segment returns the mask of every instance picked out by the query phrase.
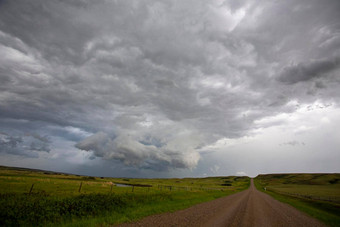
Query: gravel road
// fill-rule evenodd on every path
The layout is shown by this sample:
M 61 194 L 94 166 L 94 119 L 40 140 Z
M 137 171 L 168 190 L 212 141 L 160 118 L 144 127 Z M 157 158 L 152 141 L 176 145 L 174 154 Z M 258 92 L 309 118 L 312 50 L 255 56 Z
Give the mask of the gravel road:
M 305 226 L 325 226 L 317 220 L 312 218 L 292 207 L 276 200 L 266 194 L 259 191 L 254 187 L 253 180 L 251 180 L 251 185 L 249 189 L 232 195 L 196 205 L 187 209 L 175 212 L 149 216 L 135 223 L 131 223 L 120 225 L 118 226 L 146 226 L 150 227 L 155 226 L 218 226 L 258 226 L 262 227 L 271 226 L 296 226 L 300 227 Z

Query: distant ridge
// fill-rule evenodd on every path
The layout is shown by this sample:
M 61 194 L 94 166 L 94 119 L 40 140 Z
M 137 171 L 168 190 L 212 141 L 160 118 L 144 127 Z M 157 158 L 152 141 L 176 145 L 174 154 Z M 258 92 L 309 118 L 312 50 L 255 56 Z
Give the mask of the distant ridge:
M 64 174 L 68 175 L 83 176 L 88 176 L 86 175 L 73 174 L 71 173 L 61 172 L 46 170 L 30 168 L 22 167 L 18 167 L 8 166 L 0 165 L 0 169 L 16 170 L 19 171 L 25 171 L 40 172 L 50 174 L 54 174 L 59 175 Z

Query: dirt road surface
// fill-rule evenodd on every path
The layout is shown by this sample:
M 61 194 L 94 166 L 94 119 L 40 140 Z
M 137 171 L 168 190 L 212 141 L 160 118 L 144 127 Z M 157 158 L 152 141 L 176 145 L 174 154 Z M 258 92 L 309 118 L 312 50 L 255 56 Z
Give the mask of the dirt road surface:
M 300 227 L 307 226 L 325 226 L 317 220 L 312 218 L 292 207 L 276 200 L 266 194 L 259 191 L 254 187 L 253 179 L 252 178 L 250 188 L 244 191 L 232 195 L 196 205 L 187 209 L 171 213 L 149 216 L 135 223 L 131 223 L 119 225 L 120 226 L 146 226 L 150 227 L 157 226 L 205 226 L 209 227 L 214 226 L 248 226 L 252 227 L 257 226 L 261 227 L 272 226 L 286 226 L 284 227 L 296 226 Z

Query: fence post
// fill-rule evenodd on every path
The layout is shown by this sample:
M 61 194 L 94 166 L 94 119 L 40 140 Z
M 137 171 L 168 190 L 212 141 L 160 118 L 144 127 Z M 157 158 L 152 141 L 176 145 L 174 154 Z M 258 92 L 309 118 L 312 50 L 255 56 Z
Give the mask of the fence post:
M 79 194 L 81 192 L 82 184 L 82 182 L 81 182 L 78 190 Z
M 132 192 L 134 192 L 134 186 L 132 186 Z
M 34 183 L 33 183 L 30 189 L 29 194 L 30 195 L 33 189 L 34 185 Z
M 110 193 L 112 193 L 113 183 L 111 181 L 111 188 Z

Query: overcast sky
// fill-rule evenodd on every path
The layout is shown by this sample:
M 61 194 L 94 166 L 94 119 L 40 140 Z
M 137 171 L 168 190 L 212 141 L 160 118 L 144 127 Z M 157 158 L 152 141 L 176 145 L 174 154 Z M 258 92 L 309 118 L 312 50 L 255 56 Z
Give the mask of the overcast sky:
M 255 176 L 260 173 L 295 172 L 340 172 L 340 0 L 239 1 L 173 0 L 156 1 L 78 0 L 1 0 L 0 8 L 0 165 L 18 166 L 98 176 L 153 177 L 197 177 L 221 175 L 244 175 Z

